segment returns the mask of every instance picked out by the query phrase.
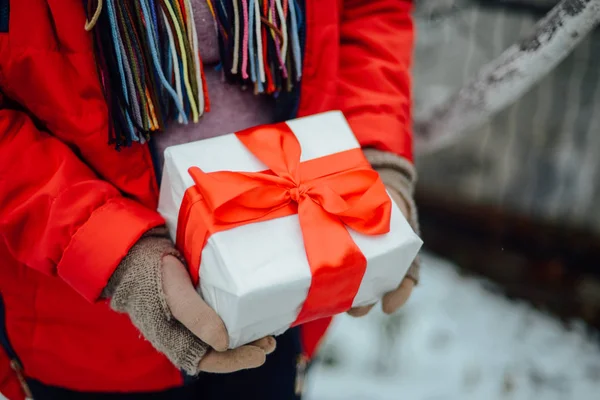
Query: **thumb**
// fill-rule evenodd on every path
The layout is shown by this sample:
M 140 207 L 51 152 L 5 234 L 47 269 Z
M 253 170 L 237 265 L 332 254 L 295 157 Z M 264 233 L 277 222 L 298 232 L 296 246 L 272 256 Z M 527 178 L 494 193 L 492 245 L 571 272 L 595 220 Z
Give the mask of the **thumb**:
M 164 256 L 162 263 L 162 284 L 166 302 L 173 316 L 202 341 L 218 351 L 225 351 L 229 345 L 228 334 L 225 325 L 219 316 L 206 303 L 197 292 L 183 263 L 173 256 Z

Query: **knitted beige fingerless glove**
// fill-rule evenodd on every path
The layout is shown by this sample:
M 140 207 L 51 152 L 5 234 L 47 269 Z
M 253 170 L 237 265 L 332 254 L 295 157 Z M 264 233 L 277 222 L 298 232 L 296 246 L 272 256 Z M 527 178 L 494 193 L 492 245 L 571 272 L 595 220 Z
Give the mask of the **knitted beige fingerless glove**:
M 175 366 L 191 375 L 197 374 L 200 361 L 209 347 L 199 339 L 171 315 L 162 286 L 162 276 L 161 263 L 164 256 L 171 255 L 181 258 L 169 237 L 166 228 L 162 227 L 151 230 L 133 246 L 112 275 L 103 293 L 103 298 L 110 298 L 110 305 L 115 311 L 128 314 L 133 324 L 139 329 L 142 334 L 158 351 L 164 354 Z

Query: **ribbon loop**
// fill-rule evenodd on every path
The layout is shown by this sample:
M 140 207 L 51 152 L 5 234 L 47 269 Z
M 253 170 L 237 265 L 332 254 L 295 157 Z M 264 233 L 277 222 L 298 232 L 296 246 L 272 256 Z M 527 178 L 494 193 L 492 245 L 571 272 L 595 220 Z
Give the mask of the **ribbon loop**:
M 297 139 L 286 123 L 278 123 L 278 124 L 266 125 L 247 129 L 236 133 L 237 138 L 262 162 L 267 166 L 267 168 L 277 175 L 292 182 L 299 182 L 299 167 L 301 156 L 301 147 Z

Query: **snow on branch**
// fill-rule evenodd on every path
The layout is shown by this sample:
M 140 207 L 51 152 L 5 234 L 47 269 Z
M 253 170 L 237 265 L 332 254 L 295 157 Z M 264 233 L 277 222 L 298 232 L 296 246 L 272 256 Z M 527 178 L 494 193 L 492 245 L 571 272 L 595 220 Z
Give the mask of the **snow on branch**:
M 600 23 L 600 0 L 562 0 L 542 20 L 537 23 L 532 33 L 508 49 L 496 59 L 482 68 L 477 76 L 444 103 L 437 107 L 423 120 L 415 121 L 415 132 L 416 148 L 419 153 L 425 153 L 440 149 L 458 140 L 468 132 L 473 131 L 501 110 L 517 101 L 523 94 L 538 82 L 566 57 L 586 35 Z

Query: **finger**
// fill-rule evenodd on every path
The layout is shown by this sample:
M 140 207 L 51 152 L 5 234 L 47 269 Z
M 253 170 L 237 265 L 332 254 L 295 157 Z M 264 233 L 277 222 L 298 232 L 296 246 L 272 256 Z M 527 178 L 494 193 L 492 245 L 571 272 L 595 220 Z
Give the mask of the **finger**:
M 276 341 L 272 336 L 268 336 L 251 343 L 250 344 L 250 345 L 258 347 L 262 349 L 267 355 L 272 353 L 275 350 L 276 346 Z
M 388 314 L 392 314 L 399 308 L 406 303 L 412 292 L 415 282 L 411 279 L 405 278 L 397 289 L 393 291 L 388 293 L 383 297 L 382 306 L 384 313 Z
M 251 345 L 247 345 L 239 348 L 223 352 L 209 351 L 199 363 L 199 370 L 211 373 L 229 373 L 245 369 L 257 368 L 264 364 L 266 360 L 266 354 L 261 348 Z
M 214 349 L 218 351 L 223 351 L 227 350 L 229 343 L 227 330 L 222 320 L 204 301 L 196 291 L 185 267 L 177 258 L 171 256 L 167 256 L 163 259 L 162 266 L 163 288 L 165 295 L 167 304 L 173 316 L 195 335 Z
M 347 312 L 350 316 L 358 318 L 358 317 L 362 317 L 368 314 L 374 306 L 376 304 L 372 304 L 367 306 L 357 307 L 351 309 Z

